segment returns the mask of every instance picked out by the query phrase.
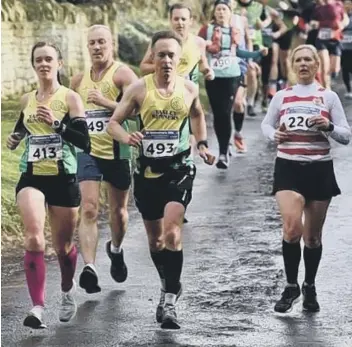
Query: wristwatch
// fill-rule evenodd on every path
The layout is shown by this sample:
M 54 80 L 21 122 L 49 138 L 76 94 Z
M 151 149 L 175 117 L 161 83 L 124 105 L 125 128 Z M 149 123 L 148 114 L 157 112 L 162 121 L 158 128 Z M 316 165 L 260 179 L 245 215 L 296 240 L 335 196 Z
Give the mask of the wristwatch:
M 197 148 L 198 150 L 200 146 L 203 145 L 207 148 L 208 148 L 208 141 L 206 140 L 200 140 L 197 144 Z
M 60 128 L 61 124 L 62 123 L 58 120 L 54 120 L 51 126 L 53 128 L 51 129 L 58 130 Z

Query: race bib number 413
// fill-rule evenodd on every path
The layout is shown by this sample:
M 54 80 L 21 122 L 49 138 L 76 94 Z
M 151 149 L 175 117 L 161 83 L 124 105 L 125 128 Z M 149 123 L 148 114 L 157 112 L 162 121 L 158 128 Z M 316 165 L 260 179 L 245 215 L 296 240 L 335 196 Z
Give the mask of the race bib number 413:
M 37 162 L 43 160 L 49 160 L 56 161 L 62 159 L 62 137 L 58 134 L 51 135 L 33 135 L 29 136 L 29 143 L 28 162 Z
M 168 157 L 172 156 L 176 154 L 179 142 L 179 131 L 165 130 L 148 130 L 144 132 L 144 137 L 142 141 L 143 151 L 143 156 L 150 158 L 159 158 Z
M 88 127 L 89 133 L 92 134 L 105 134 L 106 132 L 107 125 L 112 114 L 112 111 L 108 110 L 87 110 L 86 113 L 86 119 Z

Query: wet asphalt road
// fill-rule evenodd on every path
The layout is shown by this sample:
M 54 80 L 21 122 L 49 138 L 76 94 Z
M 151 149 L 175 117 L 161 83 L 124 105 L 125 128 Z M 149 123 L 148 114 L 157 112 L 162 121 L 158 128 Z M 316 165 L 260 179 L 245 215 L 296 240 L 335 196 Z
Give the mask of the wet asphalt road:
M 270 196 L 275 149 L 264 141 L 260 129 L 261 115 L 253 119 L 245 119 L 245 134 L 249 150 L 247 154 L 233 158 L 230 169 L 225 172 L 200 164 L 195 184 L 193 200 L 187 213 L 190 222 L 184 226 L 184 266 L 183 275 L 184 293 L 178 304 L 178 315 L 183 328 L 179 331 L 167 331 L 160 329 L 155 320 L 155 310 L 159 297 L 159 281 L 148 252 L 147 240 L 139 214 L 131 207 L 129 229 L 124 243 L 125 257 L 130 275 L 124 284 L 115 284 L 109 274 L 109 262 L 104 250 L 104 243 L 109 238 L 106 224 L 101 223 L 101 239 L 97 261 L 102 293 L 89 295 L 78 289 L 77 295 L 78 309 L 77 316 L 69 323 L 59 323 L 57 310 L 60 297 L 60 276 L 57 261 L 50 261 L 47 267 L 47 301 L 46 322 L 49 329 L 42 331 L 31 331 L 21 325 L 30 304 L 23 271 L 16 271 L 7 276 L 10 267 L 3 264 L 1 328 L 3 347 L 68 346 L 76 347 L 149 346 L 221 346 L 266 347 L 352 347 L 352 186 L 351 182 L 352 164 L 352 146 L 334 145 L 335 169 L 338 181 L 343 194 L 332 201 L 324 229 L 323 244 L 323 256 L 316 283 L 321 312 L 314 314 L 303 314 L 301 301 L 289 315 L 277 316 L 272 309 L 285 283 L 281 253 L 281 223 L 274 199 Z M 352 124 L 352 103 L 345 104 L 350 124 Z M 79 257 L 76 280 L 82 268 L 82 261 Z M 217 145 L 213 135 L 210 143 L 215 152 Z M 303 280 L 303 260 L 300 271 L 300 284 Z

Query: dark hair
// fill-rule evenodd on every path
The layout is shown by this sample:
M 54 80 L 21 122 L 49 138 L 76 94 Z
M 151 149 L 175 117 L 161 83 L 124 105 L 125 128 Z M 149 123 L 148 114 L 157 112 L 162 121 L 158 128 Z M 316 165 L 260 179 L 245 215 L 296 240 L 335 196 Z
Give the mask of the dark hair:
M 58 60 L 62 60 L 63 59 L 62 56 L 60 49 L 53 43 L 48 42 L 44 41 L 39 41 L 32 47 L 31 56 L 31 63 L 34 68 L 34 53 L 37 48 L 39 48 L 47 46 L 54 48 L 57 53 Z M 57 73 L 57 77 L 59 84 L 62 84 L 61 79 L 59 72 Z
M 174 4 L 170 7 L 169 12 L 170 17 L 172 17 L 173 11 L 177 9 L 187 9 L 190 13 L 190 18 L 192 18 L 192 10 L 188 5 L 180 3 L 176 3 Z
M 179 34 L 176 33 L 172 31 L 159 31 L 153 35 L 151 43 L 151 47 L 153 48 L 155 44 L 158 40 L 165 39 L 174 39 L 182 48 L 182 40 Z

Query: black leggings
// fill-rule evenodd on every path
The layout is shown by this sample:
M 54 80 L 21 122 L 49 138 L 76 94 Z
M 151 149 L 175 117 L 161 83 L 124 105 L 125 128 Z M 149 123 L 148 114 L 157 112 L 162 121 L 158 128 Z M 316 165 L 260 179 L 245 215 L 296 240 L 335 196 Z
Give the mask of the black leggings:
M 350 74 L 352 74 L 352 62 L 351 64 L 352 58 L 352 50 L 345 50 L 343 51 L 342 52 L 341 60 L 342 74 L 343 80 L 346 87 L 348 93 L 352 92 L 351 91 L 351 85 L 350 78 Z
M 240 77 L 233 77 L 229 78 L 216 78 L 211 81 L 206 81 L 205 86 L 208 97 L 213 114 L 214 128 L 218 141 L 220 154 L 227 154 L 232 130 L 231 122 L 232 118 L 232 109 L 234 98 L 240 83 Z

